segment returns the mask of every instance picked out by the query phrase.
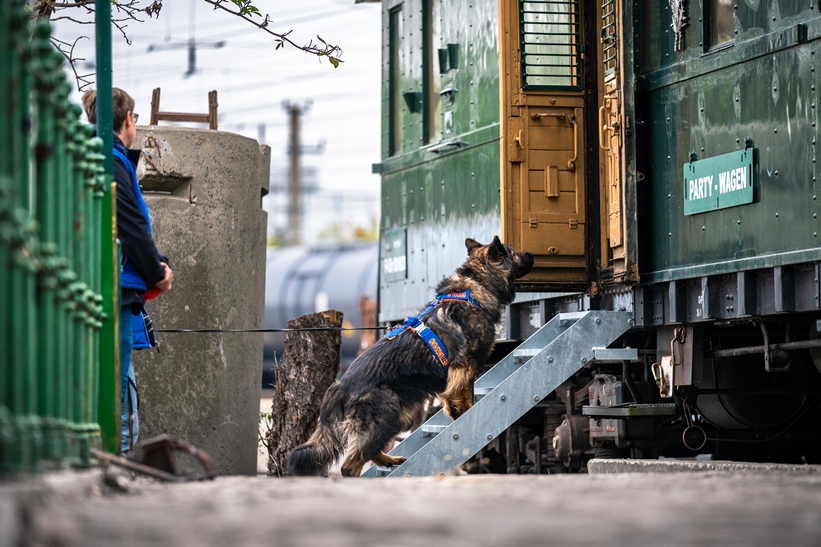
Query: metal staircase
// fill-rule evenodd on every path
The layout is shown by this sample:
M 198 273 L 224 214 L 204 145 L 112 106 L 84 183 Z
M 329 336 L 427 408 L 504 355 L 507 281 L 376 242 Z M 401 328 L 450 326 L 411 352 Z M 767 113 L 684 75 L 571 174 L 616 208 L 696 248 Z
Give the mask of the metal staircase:
M 559 314 L 476 381 L 474 395 L 474 406 L 455 421 L 440 411 L 392 449 L 390 455 L 408 458 L 402 465 L 389 468 L 374 466 L 364 471 L 362 477 L 428 476 L 450 471 L 463 464 L 576 372 L 595 358 L 594 348 L 607 347 L 633 325 L 631 312 L 590 311 Z

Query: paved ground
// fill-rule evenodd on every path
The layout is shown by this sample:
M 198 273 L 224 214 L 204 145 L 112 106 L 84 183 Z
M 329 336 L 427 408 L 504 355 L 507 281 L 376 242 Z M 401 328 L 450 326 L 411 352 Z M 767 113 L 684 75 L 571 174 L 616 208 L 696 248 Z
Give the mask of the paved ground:
M 343 547 L 350 546 L 608 546 L 779 545 L 821 547 L 821 466 L 739 466 L 713 462 L 602 462 L 593 462 L 590 469 L 603 474 L 538 476 L 482 475 L 392 479 L 281 479 L 265 477 L 222 477 L 212 481 L 181 484 L 160 483 L 119 470 L 53 473 L 18 482 L 0 482 L 0 547 L 35 546 L 291 546 Z M 270 398 L 262 397 L 261 410 L 270 412 Z M 266 472 L 266 456 L 259 456 L 259 472 Z
M 635 546 L 762 545 L 821 546 L 821 473 L 696 472 L 692 473 L 525 476 L 490 475 L 392 479 L 278 479 L 263 477 L 226 477 L 207 482 L 167 485 L 146 479 L 125 478 L 130 493 L 116 493 L 111 489 L 89 488 L 82 495 L 56 493 L 30 500 L 14 514 L 3 513 L 3 495 L 0 487 L 0 545 L 123 546 L 161 545 L 190 546 L 255 545 L 296 546 L 457 546 L 628 545 Z

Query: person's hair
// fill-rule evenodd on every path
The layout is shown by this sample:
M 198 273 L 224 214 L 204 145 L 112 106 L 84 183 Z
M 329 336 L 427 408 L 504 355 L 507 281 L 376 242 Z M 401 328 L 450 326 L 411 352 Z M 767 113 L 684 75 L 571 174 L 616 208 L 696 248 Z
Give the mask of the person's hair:
M 129 112 L 133 111 L 135 103 L 133 99 L 128 93 L 121 89 L 116 87 L 112 89 L 113 129 L 116 134 L 120 132 Z M 97 123 L 97 91 L 87 91 L 82 97 L 82 103 L 89 122 L 93 124 Z

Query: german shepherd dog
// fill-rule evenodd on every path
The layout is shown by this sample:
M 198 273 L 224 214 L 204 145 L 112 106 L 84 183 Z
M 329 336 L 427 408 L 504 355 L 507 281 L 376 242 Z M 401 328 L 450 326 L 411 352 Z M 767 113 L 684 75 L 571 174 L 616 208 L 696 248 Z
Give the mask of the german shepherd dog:
M 500 321 L 502 308 L 513 301 L 515 296 L 514 280 L 529 273 L 534 263 L 533 255 L 526 252 L 516 253 L 495 237 L 491 244 L 483 245 L 469 237 L 465 242 L 469 257 L 453 276 L 443 279 L 436 288 L 438 295 L 462 294 L 467 290 L 473 302 L 446 299 L 420 317 L 445 347 L 448 356 L 446 368 L 419 335 L 409 329 L 391 339 L 382 338 L 356 359 L 340 380 L 328 389 L 322 401 L 317 428 L 307 442 L 297 447 L 289 454 L 288 467 L 291 475 L 325 475 L 333 462 L 339 460 L 343 453 L 347 455 L 341 469 L 343 476 L 359 476 L 367 460 L 386 467 L 402 464 L 406 459 L 385 454 L 383 449 L 395 435 L 410 428 L 414 411 L 422 407 L 431 396 L 438 395 L 447 414 L 455 420 L 472 406 L 474 379 L 477 368 L 484 364 L 494 345 L 497 325 Z

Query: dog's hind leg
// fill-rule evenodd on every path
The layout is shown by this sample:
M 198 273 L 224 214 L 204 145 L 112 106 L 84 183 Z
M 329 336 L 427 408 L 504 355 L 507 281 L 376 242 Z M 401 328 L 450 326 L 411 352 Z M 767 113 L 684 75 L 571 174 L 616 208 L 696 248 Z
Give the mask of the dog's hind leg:
M 347 431 L 348 445 L 348 456 L 341 468 L 343 476 L 358 476 L 366 462 L 371 460 L 381 465 L 398 465 L 400 459 L 386 455 L 382 450 L 402 428 L 402 416 L 399 398 L 390 388 L 381 388 L 362 395 L 356 400 L 349 411 L 345 426 Z
M 361 473 L 366 461 L 356 454 L 352 454 L 346 459 L 341 468 L 342 475 L 346 477 L 358 477 Z
M 391 456 L 381 451 L 376 457 L 372 458 L 372 461 L 377 465 L 385 467 L 389 467 L 396 466 L 400 465 L 406 461 L 406 458 L 402 457 Z

